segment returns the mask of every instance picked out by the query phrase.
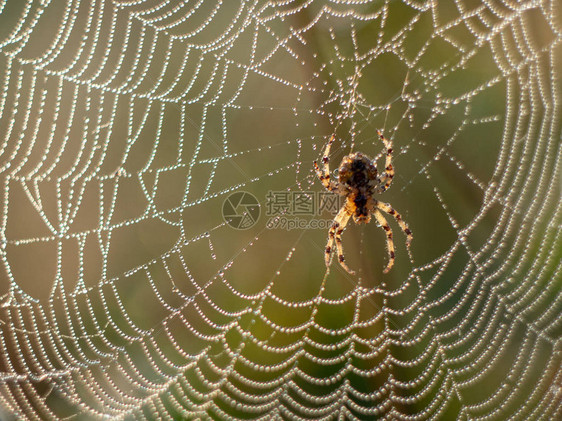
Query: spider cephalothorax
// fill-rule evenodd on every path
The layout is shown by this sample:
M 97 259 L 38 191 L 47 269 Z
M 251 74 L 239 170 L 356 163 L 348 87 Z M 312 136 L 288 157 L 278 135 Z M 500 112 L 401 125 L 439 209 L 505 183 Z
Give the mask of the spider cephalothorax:
M 329 237 L 325 252 L 325 262 L 329 267 L 332 248 L 334 241 L 340 264 L 345 270 L 352 274 L 354 273 L 344 262 L 343 248 L 341 242 L 341 235 L 351 216 L 356 223 L 369 223 L 372 213 L 378 223 L 386 231 L 389 262 L 384 271 L 386 273 L 391 269 L 394 263 L 395 256 L 392 230 L 380 210 L 393 216 L 407 237 L 406 244 L 409 247 L 413 237 L 406 223 L 402 220 L 401 215 L 388 204 L 377 200 L 372 195 L 385 192 L 391 184 L 394 174 L 392 163 L 392 149 L 389 142 L 380 131 L 376 131 L 386 148 L 386 160 L 385 171 L 379 176 L 375 163 L 368 157 L 362 153 L 358 152 L 345 156 L 340 164 L 337 182 L 330 180 L 329 159 L 329 152 L 335 137 L 331 137 L 325 149 L 323 159 L 322 157 L 323 167 L 322 171 L 315 160 L 314 165 L 317 174 L 326 189 L 333 192 L 346 197 L 346 202 L 337 214 L 329 231 Z

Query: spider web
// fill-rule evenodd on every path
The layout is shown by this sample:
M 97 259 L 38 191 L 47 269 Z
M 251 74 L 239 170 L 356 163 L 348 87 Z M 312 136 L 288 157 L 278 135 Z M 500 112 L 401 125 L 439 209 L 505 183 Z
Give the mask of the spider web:
M 26 1 L 0 1 L 0 110 L 2 205 L 1 219 L 0 400 L 6 418 L 144 418 L 557 419 L 562 418 L 561 315 L 561 65 L 562 11 L 558 1 L 240 1 Z M 327 271 L 322 257 L 328 229 L 281 229 L 266 225 L 266 196 L 272 192 L 319 194 L 322 188 L 311 167 L 332 134 L 336 136 L 331 155 L 332 169 L 353 150 L 383 159 L 377 128 L 393 141 L 395 176 L 392 187 L 380 197 L 402 213 L 415 237 L 409 254 L 400 229 L 391 220 L 397 249 L 395 267 L 386 275 L 385 233 L 373 223 L 360 227 L 350 223 L 342 238 L 347 260 L 358 275 L 350 276 L 334 262 Z M 231 192 L 250 192 L 262 205 L 260 221 L 248 230 L 234 230 L 220 213 Z M 333 213 L 304 217 L 305 222 L 333 218 Z M 273 222 L 296 215 L 285 209 Z

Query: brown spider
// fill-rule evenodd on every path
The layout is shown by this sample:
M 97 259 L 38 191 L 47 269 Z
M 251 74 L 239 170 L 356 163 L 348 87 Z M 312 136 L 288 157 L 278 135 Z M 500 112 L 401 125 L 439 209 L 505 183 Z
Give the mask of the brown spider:
M 346 202 L 337 214 L 329 231 L 329 236 L 325 252 L 325 258 L 326 266 L 329 267 L 332 248 L 334 241 L 341 266 L 351 274 L 355 273 L 345 264 L 341 236 L 351 216 L 357 224 L 370 222 L 371 214 L 373 214 L 378 223 L 386 232 L 389 261 L 383 272 L 386 273 L 393 267 L 395 255 L 392 231 L 381 211 L 393 216 L 407 237 L 406 245 L 409 249 L 413 237 L 411 232 L 399 213 L 394 210 L 389 204 L 376 200 L 372 195 L 382 193 L 388 189 L 392 182 L 394 171 L 392 164 L 392 148 L 390 142 L 377 130 L 378 135 L 384 144 L 386 151 L 385 171 L 379 176 L 374 161 L 360 152 L 353 153 L 344 157 L 339 168 L 338 182 L 330 180 L 329 158 L 330 148 L 336 136 L 332 135 L 325 149 L 322 161 L 324 170 L 320 170 L 316 161 L 314 161 L 314 168 L 319 178 L 326 189 L 346 197 Z

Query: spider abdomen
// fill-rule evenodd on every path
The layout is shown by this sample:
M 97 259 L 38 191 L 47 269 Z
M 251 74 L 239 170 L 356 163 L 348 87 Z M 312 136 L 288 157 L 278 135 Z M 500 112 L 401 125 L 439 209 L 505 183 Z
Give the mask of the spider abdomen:
M 359 189 L 368 187 L 370 182 L 377 177 L 377 172 L 376 168 L 368 157 L 359 152 L 347 156 L 343 159 L 342 164 L 339 170 L 339 182 L 348 186 L 352 189 Z

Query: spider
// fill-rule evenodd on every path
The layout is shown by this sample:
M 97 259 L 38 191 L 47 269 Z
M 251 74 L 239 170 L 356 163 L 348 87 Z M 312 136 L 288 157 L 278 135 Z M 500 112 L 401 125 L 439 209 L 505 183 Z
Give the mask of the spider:
M 400 227 L 407 237 L 405 245 L 409 248 L 413 237 L 411 232 L 399 213 L 394 210 L 390 204 L 376 200 L 373 195 L 385 192 L 391 185 L 394 174 L 392 163 L 392 148 L 390 143 L 378 129 L 377 132 L 386 149 L 385 171 L 379 176 L 375 163 L 367 156 L 360 152 L 349 154 L 343 158 L 339 168 L 338 182 L 330 180 L 329 155 L 331 146 L 335 138 L 333 134 L 326 147 L 322 158 L 323 166 L 322 171 L 314 160 L 314 168 L 320 180 L 326 189 L 346 198 L 346 202 L 337 214 L 329 231 L 329 236 L 325 251 L 325 263 L 329 268 L 334 241 L 340 265 L 350 274 L 356 273 L 346 265 L 342 245 L 341 236 L 351 216 L 357 224 L 370 222 L 371 214 L 375 216 L 376 221 L 386 232 L 389 261 L 383 272 L 387 273 L 394 266 L 395 255 L 392 231 L 387 221 L 381 212 L 382 211 L 394 217 Z

